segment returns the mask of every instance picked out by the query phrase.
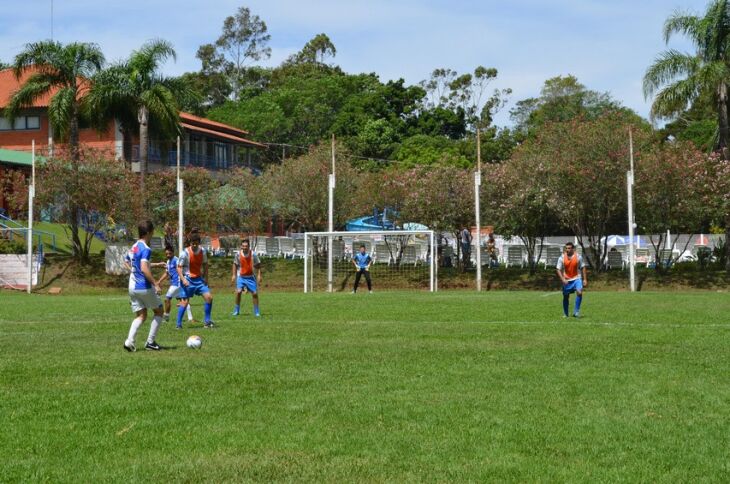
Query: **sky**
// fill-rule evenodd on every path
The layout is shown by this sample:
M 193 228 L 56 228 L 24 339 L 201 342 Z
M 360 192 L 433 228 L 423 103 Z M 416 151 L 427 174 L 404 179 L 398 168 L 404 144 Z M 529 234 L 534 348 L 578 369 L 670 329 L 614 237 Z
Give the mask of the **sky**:
M 235 13 L 238 7 L 245 6 L 267 23 L 271 39 L 272 57 L 262 65 L 277 65 L 318 33 L 326 33 L 338 49 L 334 62 L 350 73 L 376 72 L 383 81 L 402 78 L 411 85 L 427 78 L 435 68 L 450 68 L 464 74 L 479 65 L 498 68 L 499 75 L 491 87 L 512 89 L 511 102 L 496 116 L 496 125 L 510 125 L 508 109 L 516 101 L 538 95 L 545 80 L 558 75 L 573 74 L 590 89 L 609 93 L 617 100 L 647 118 L 651 103 L 643 98 L 641 83 L 645 70 L 666 46 L 661 31 L 665 19 L 676 10 L 702 14 L 709 0 L 316 0 L 174 0 L 1 0 L 3 14 L 0 18 L 0 61 L 10 62 L 26 43 L 52 38 L 62 42 L 82 41 L 98 43 L 109 61 L 122 59 L 147 40 L 161 37 L 173 43 L 178 59 L 165 65 L 163 71 L 170 76 L 201 68 L 195 54 L 200 45 L 213 42 L 219 36 L 224 18 Z M 672 40 L 668 46 L 689 52 L 692 48 L 681 36 Z

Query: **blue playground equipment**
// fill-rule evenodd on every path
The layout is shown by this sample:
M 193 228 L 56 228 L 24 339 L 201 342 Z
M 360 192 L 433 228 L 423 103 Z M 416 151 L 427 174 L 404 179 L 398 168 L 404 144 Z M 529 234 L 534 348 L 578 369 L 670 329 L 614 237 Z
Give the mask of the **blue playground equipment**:
M 377 208 L 373 208 L 373 214 L 368 216 L 364 216 L 347 221 L 346 226 L 346 231 L 361 231 L 384 230 L 395 230 L 396 228 L 395 221 L 398 215 L 398 212 L 391 208 L 385 207 L 382 212 L 379 212 Z

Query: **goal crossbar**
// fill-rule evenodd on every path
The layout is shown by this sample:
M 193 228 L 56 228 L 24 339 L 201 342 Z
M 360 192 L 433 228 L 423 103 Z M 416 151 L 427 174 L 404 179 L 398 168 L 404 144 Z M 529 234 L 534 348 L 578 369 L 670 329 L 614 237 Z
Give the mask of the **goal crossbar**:
M 305 232 L 304 237 L 304 293 L 311 292 L 309 277 L 309 268 L 308 259 L 311 254 L 312 248 L 309 242 L 312 237 L 327 237 L 329 241 L 334 237 L 346 237 L 355 239 L 359 236 L 423 236 L 428 237 L 430 249 L 430 254 L 428 262 L 429 270 L 429 291 L 434 293 L 437 289 L 436 274 L 436 265 L 437 257 L 435 243 L 435 235 L 433 230 L 382 230 L 380 231 L 336 231 L 328 232 L 324 231 L 312 232 Z M 332 260 L 333 255 L 331 249 L 327 250 L 328 266 L 328 272 L 327 276 L 328 286 L 328 291 L 331 292 L 333 287 Z

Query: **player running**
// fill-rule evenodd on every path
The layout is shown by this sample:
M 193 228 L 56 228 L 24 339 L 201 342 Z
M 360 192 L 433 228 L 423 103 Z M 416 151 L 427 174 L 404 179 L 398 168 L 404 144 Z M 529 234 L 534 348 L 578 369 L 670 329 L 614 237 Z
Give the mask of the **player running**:
M 156 283 L 160 286 L 165 279 L 169 278 L 170 282 L 170 286 L 166 294 L 164 302 L 164 310 L 163 319 L 168 322 L 171 308 L 171 302 L 172 298 L 177 298 L 179 303 L 181 296 L 181 287 L 179 275 L 177 269 L 178 259 L 174 254 L 174 248 L 170 245 L 166 245 L 165 250 L 166 262 L 162 263 L 166 269 L 164 273 Z M 187 310 L 188 321 L 192 322 L 193 318 L 190 305 L 188 303 Z M 182 328 L 182 324 L 176 326 L 177 330 Z
M 159 327 L 162 321 L 162 303 L 158 294 L 160 290 L 152 275 L 150 266 L 151 252 L 149 245 L 154 229 L 152 222 L 147 221 L 138 225 L 139 240 L 133 245 L 128 257 L 128 262 L 131 267 L 129 286 L 129 292 L 131 307 L 136 316 L 132 323 L 126 340 L 124 344 L 124 349 L 130 352 L 136 351 L 135 341 L 136 333 L 147 317 L 148 309 L 152 309 L 154 313 L 145 349 L 150 350 L 162 350 L 155 340 Z
M 352 294 L 355 294 L 358 288 L 361 276 L 364 275 L 367 283 L 369 293 L 372 293 L 372 284 L 369 270 L 372 263 L 372 258 L 366 251 L 365 245 L 361 245 L 358 252 L 353 257 L 352 262 L 357 271 L 354 283 Z
M 563 255 L 559 258 L 556 266 L 557 274 L 561 281 L 563 286 L 563 307 L 564 317 L 569 317 L 569 295 L 575 291 L 576 297 L 573 317 L 579 318 L 580 312 L 580 308 L 582 301 L 583 290 L 588 284 L 586 268 L 581 255 L 575 253 L 575 245 L 571 242 L 567 242 L 565 246 Z
M 184 249 L 179 256 L 177 268 L 180 281 L 182 285 L 181 290 L 181 299 L 177 317 L 177 327 L 181 326 L 184 313 L 189 304 L 189 299 L 196 295 L 202 295 L 204 302 L 204 328 L 210 328 L 214 327 L 211 317 L 213 298 L 210 290 L 207 285 L 208 275 L 208 263 L 207 254 L 204 248 L 200 246 L 200 236 L 197 232 L 193 232 L 190 237 L 190 246 Z
M 236 284 L 235 301 L 235 305 L 232 315 L 237 317 L 240 313 L 241 292 L 250 292 L 252 296 L 254 316 L 259 317 L 259 299 L 257 290 L 257 286 L 261 283 L 261 264 L 258 256 L 250 250 L 250 243 L 248 239 L 244 239 L 241 243 L 240 251 L 235 253 L 233 262 L 231 283 Z M 257 273 L 254 277 L 254 269 Z

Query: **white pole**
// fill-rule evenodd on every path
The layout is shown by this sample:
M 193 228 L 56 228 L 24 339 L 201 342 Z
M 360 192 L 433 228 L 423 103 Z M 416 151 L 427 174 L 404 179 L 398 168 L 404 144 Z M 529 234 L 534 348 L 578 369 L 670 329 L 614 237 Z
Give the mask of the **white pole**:
M 32 289 L 33 261 L 33 203 L 35 192 L 35 140 L 32 140 L 31 167 L 31 179 L 28 190 L 28 219 L 27 242 L 27 266 L 28 276 L 27 293 L 31 295 Z
M 482 281 L 481 250 L 481 241 L 480 208 L 480 195 L 481 175 L 480 171 L 475 171 L 474 176 L 475 204 L 476 228 L 476 249 L 476 289 L 479 293 L 481 291 Z
M 481 230 L 480 207 L 481 166 L 480 131 L 478 127 L 476 131 L 477 151 L 477 170 L 474 175 L 475 204 L 476 238 L 476 290 L 480 293 L 482 284 L 481 246 Z
M 305 233 L 304 237 L 304 255 L 303 259 L 304 265 L 304 293 L 308 293 L 308 257 L 309 253 L 308 248 L 309 243 L 308 240 L 309 238 L 307 233 Z
M 630 241 L 629 246 L 629 262 L 630 292 L 636 292 L 635 269 L 635 261 L 634 232 L 635 228 L 634 217 L 633 196 L 634 174 L 633 140 L 631 129 L 629 130 L 630 152 L 630 169 L 627 173 L 627 186 L 628 208 L 628 221 L 629 237 Z
M 335 138 L 333 133 L 331 143 L 332 171 L 329 176 L 328 185 L 328 232 L 334 232 L 334 192 L 336 180 L 335 177 Z M 333 292 L 333 257 L 332 253 L 333 249 L 333 240 L 331 234 L 328 237 L 328 292 Z
M 429 236 L 431 249 L 431 261 L 429 269 L 430 285 L 430 292 L 435 292 L 435 265 L 437 257 L 437 248 L 435 245 L 435 238 L 432 230 Z
M 667 235 L 665 245 L 665 249 L 669 250 L 669 248 L 670 250 L 672 245 L 671 242 L 671 233 L 669 229 L 667 231 Z
M 177 140 L 177 181 L 178 203 L 178 252 L 183 251 L 184 237 L 184 183 L 180 176 L 181 152 L 180 138 L 178 135 Z

